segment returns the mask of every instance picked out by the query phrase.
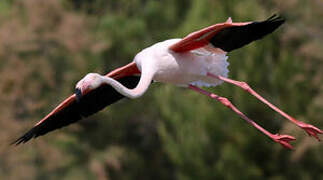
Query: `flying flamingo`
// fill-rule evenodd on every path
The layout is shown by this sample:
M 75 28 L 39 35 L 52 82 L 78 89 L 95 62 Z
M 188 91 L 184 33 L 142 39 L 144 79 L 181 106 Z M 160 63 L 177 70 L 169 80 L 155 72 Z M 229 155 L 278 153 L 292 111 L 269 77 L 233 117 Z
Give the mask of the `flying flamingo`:
M 169 83 L 188 88 L 218 101 L 232 110 L 249 123 L 274 141 L 280 143 L 283 147 L 291 149 L 294 147 L 289 142 L 296 139 L 292 136 L 288 135 L 272 134 L 253 121 L 235 107 L 228 99 L 202 89 L 203 86 L 216 86 L 225 82 L 239 87 L 251 94 L 277 112 L 290 121 L 306 131 L 309 136 L 312 136 L 319 140 L 318 134 L 322 134 L 323 131 L 312 125 L 297 120 L 284 112 L 269 102 L 253 90 L 247 83 L 230 79 L 228 77 L 228 71 L 227 52 L 237 49 L 254 41 L 262 38 L 266 35 L 271 33 L 286 21 L 280 16 L 274 15 L 266 20 L 258 22 L 237 22 L 233 23 L 230 17 L 226 22 L 216 24 L 192 33 L 181 39 L 172 39 L 157 43 L 143 50 L 137 54 L 132 62 L 109 73 L 104 76 L 94 73 L 90 73 L 77 83 L 75 93 L 59 104 L 56 108 L 40 121 L 30 130 L 12 143 L 17 145 L 25 142 L 59 128 L 66 126 L 101 110 L 105 107 L 125 97 L 132 98 L 137 98 L 143 95 L 153 81 Z

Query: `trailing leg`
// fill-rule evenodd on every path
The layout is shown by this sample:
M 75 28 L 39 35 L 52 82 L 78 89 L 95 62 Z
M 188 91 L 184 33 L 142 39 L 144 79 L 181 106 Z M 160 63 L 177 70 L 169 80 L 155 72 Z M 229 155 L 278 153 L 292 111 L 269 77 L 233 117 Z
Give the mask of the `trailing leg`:
M 252 89 L 247 83 L 239 81 L 234 80 L 220 76 L 209 73 L 207 75 L 210 77 L 218 79 L 223 81 L 237 86 L 243 89 L 251 94 L 261 101 L 266 104 L 275 111 L 282 115 L 284 117 L 292 122 L 298 126 L 306 131 L 309 136 L 313 136 L 314 137 L 319 141 L 320 141 L 318 134 L 323 134 L 323 131 L 316 127 L 312 125 L 299 121 L 287 114 L 277 107 L 269 102 Z
M 263 133 L 269 137 L 276 142 L 280 143 L 283 147 L 290 149 L 293 149 L 292 145 L 288 143 L 288 142 L 296 139 L 293 136 L 287 135 L 272 134 L 266 130 L 249 118 L 235 107 L 228 99 L 217 95 L 213 93 L 208 92 L 202 89 L 192 85 L 190 85 L 189 88 L 193 90 L 208 96 L 219 101 L 220 102 L 224 105 L 232 110 L 249 123 Z

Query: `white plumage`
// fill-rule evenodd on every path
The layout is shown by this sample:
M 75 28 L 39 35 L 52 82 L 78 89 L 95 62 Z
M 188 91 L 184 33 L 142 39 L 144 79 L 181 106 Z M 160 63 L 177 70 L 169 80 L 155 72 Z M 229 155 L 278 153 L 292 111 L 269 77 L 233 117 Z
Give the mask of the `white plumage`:
M 190 84 L 198 86 L 216 86 L 222 83 L 222 81 L 217 79 L 211 78 L 206 75 L 209 73 L 226 77 L 228 76 L 228 65 L 226 53 L 206 50 L 205 48 L 201 48 L 183 53 L 176 53 L 168 48 L 175 43 L 180 41 L 182 39 L 172 39 L 161 42 L 155 44 L 143 50 L 136 55 L 134 60 L 137 65 L 138 69 L 141 71 L 143 64 L 147 65 L 151 70 L 155 72 L 153 78 L 154 81 L 169 83 L 174 84 L 180 86 L 187 86 Z

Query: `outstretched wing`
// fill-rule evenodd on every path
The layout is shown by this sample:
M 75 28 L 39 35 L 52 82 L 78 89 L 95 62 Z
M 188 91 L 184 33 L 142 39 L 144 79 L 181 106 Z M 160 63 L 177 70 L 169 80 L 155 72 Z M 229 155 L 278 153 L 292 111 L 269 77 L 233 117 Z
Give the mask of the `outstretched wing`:
M 101 110 L 105 107 L 116 102 L 124 97 L 113 88 L 110 85 L 104 84 L 99 87 L 85 94 L 77 103 L 75 94 L 71 96 L 64 101 L 58 106 L 49 114 L 35 125 L 35 126 L 22 136 L 12 143 L 17 145 L 21 143 L 25 143 L 31 139 L 45 134 L 56 129 L 66 126 L 79 120 L 83 117 L 89 116 Z M 138 76 L 126 76 L 118 79 L 118 81 L 128 88 L 134 88 L 138 84 L 140 77 Z
M 187 36 L 180 41 L 171 46 L 170 45 L 170 49 L 176 52 L 184 52 L 200 48 L 210 44 L 215 48 L 219 48 L 225 52 L 229 52 L 235 49 L 237 49 L 254 41 L 262 38 L 266 35 L 273 32 L 276 29 L 285 21 L 281 16 L 274 15 L 264 21 L 256 22 L 258 21 L 252 22 L 232 23 L 230 17 L 227 22 L 223 23 L 216 24 L 203 29 L 192 33 Z

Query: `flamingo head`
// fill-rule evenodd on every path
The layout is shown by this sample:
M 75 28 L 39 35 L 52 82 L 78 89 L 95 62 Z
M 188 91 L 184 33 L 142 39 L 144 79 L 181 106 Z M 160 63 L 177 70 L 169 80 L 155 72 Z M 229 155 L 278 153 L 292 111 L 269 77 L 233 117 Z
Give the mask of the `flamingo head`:
M 76 84 L 75 90 L 76 100 L 79 101 L 82 97 L 84 95 L 89 92 L 89 91 L 94 89 L 98 87 L 102 84 L 102 80 L 101 75 L 100 75 L 96 73 L 90 73 L 88 74 Z

